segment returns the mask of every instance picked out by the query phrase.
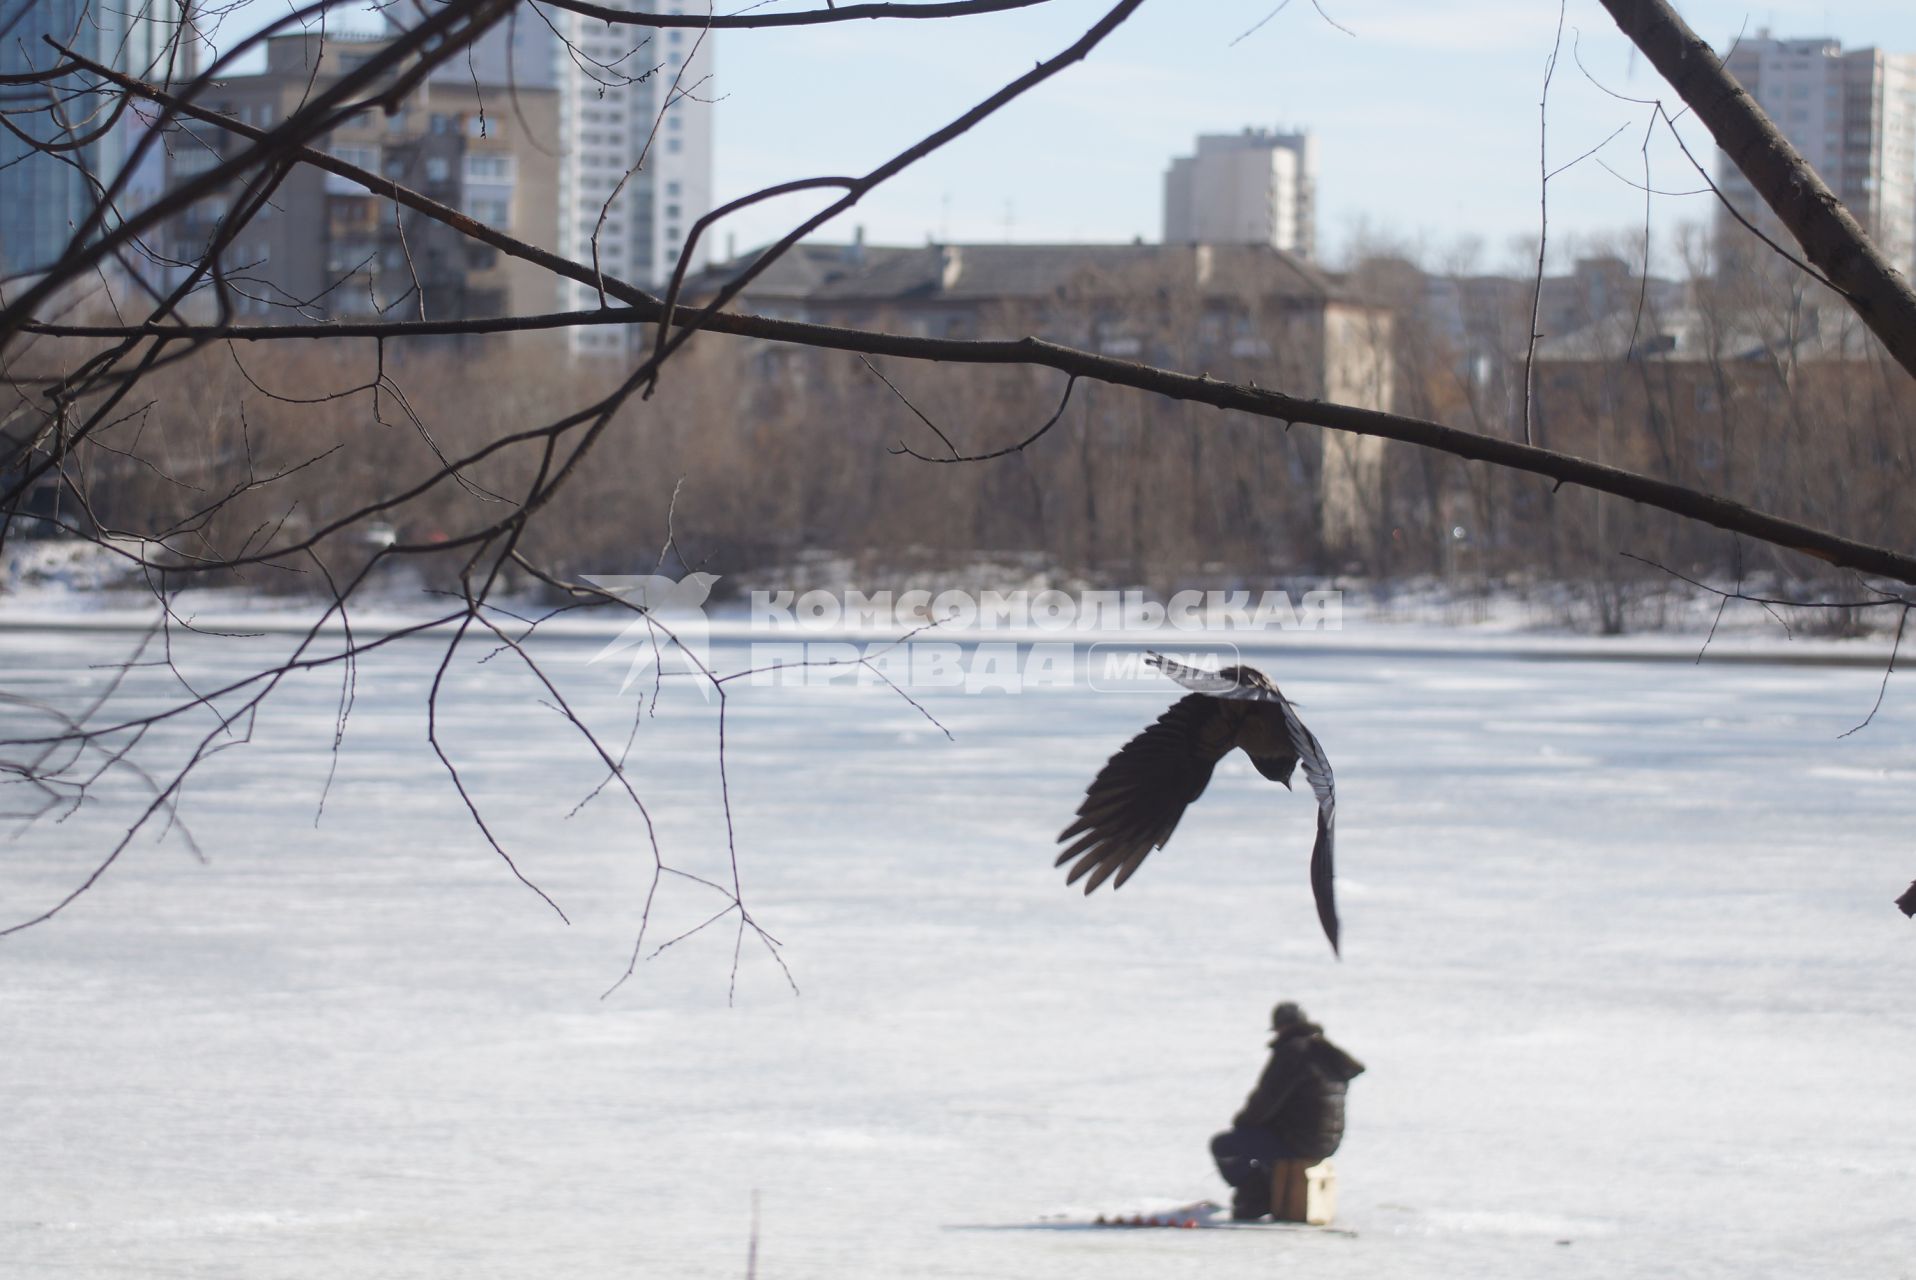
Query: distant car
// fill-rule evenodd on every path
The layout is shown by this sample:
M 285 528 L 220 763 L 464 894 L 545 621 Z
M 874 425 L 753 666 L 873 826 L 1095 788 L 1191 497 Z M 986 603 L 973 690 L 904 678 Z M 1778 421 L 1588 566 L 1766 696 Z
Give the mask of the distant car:
M 395 545 L 398 540 L 397 532 L 391 524 L 383 522 L 374 522 L 365 526 L 360 535 L 364 545 L 377 549 L 383 549 Z

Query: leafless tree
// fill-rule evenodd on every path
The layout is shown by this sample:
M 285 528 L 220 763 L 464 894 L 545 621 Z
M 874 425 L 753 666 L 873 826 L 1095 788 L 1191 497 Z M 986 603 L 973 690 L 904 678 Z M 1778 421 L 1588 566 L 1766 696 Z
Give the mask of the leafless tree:
M 349 671 L 361 655 L 422 631 L 444 645 L 428 706 L 432 746 L 485 838 L 518 873 L 438 737 L 441 682 L 455 653 L 482 645 L 518 661 L 579 733 L 582 750 L 651 831 L 651 817 L 620 744 L 601 741 L 569 707 L 496 606 L 506 589 L 536 583 L 567 607 L 630 607 L 578 578 L 581 548 L 671 526 L 667 487 L 610 529 L 580 529 L 578 511 L 638 422 L 666 459 L 690 469 L 711 438 L 684 426 L 701 415 L 753 436 L 772 466 L 801 430 L 699 362 L 728 360 L 722 338 L 866 357 L 865 367 L 834 366 L 830 395 L 861 399 L 884 428 L 853 479 L 875 537 L 894 536 L 883 509 L 897 483 L 921 522 L 953 486 L 982 485 L 975 507 L 1040 522 L 1060 499 L 1088 509 L 1112 499 L 1102 478 L 1122 464 L 1202 476 L 1205 452 L 1287 446 L 1295 429 L 1394 442 L 1421 495 L 1420 521 L 1441 529 L 1459 493 L 1494 525 L 1517 498 L 1493 487 L 1518 474 L 1585 495 L 1603 513 L 1655 512 L 1860 575 L 1859 605 L 1907 611 L 1916 562 L 1894 525 L 1842 504 L 1795 512 L 1738 500 L 1718 477 L 1535 443 L 1485 426 L 1469 386 L 1417 385 L 1395 413 L 1187 366 L 1174 345 L 1141 359 L 1025 336 L 927 336 L 877 327 L 832 327 L 732 310 L 735 299 L 795 245 L 876 188 L 1084 59 L 1143 2 L 1120 0 L 1071 44 L 870 171 L 789 182 L 733 202 L 698 221 L 663 296 L 490 227 L 386 173 L 371 172 L 323 149 L 329 131 L 372 113 L 399 111 L 413 90 L 502 22 L 544 20 L 521 0 L 455 0 L 417 7 L 417 20 L 271 124 L 236 119 L 212 105 L 219 78 L 273 35 L 322 25 L 344 0 L 313 0 L 183 75 L 174 56 L 130 74 L 38 32 L 34 69 L 0 80 L 6 129 L 62 163 L 82 166 L 90 133 L 131 117 L 142 124 L 119 171 L 83 175 L 97 199 L 57 259 L 8 284 L 0 305 L 0 542 L 48 526 L 98 543 L 146 577 L 162 605 L 183 582 L 294 581 L 323 600 L 291 655 L 152 711 L 118 715 L 109 682 L 98 703 L 6 741 L 0 767 L 54 813 L 109 769 L 140 769 L 139 742 L 154 725 L 211 716 L 185 761 L 150 777 L 151 800 L 118 842 L 59 899 L 0 926 L 0 935 L 49 919 L 100 879 L 139 832 L 170 822 L 183 784 L 210 754 L 247 728 L 290 674 L 318 667 Z M 277 324 L 247 322 L 247 230 L 303 166 L 352 180 L 386 200 L 406 234 L 443 236 L 594 290 L 602 304 L 581 312 L 438 319 L 423 308 L 422 260 L 407 247 L 412 288 L 367 320 L 304 319 L 294 298 Z M 1907 291 L 1756 108 L 1664 4 L 1605 2 L 1808 246 L 1809 260 L 1904 370 L 1916 370 L 1916 310 Z M 1085 519 L 1082 561 L 1115 554 L 1130 573 L 1186 562 L 1220 524 L 1269 530 L 1282 524 L 1285 498 L 1318 482 L 1273 451 L 1269 470 L 1218 492 L 1197 481 L 1167 488 L 1172 505 Z M 418 354 L 426 342 L 583 327 L 647 325 L 643 355 L 607 371 L 553 379 L 501 358 L 457 369 Z M 543 0 L 629 30 L 638 63 L 651 33 L 870 21 L 961 21 L 1043 0 L 839 4 L 783 13 L 662 15 Z M 820 207 L 708 298 L 683 292 L 698 241 L 739 208 L 804 190 L 825 193 Z M 448 593 L 439 616 L 372 633 L 352 625 L 352 607 L 376 574 L 413 565 Z M 210 158 L 149 203 L 132 199 L 133 176 L 151 156 L 218 137 Z M 1082 461 L 1078 487 L 1039 492 L 1014 470 L 983 471 L 973 456 L 1029 466 L 1023 454 L 1062 446 Z M 167 259 L 158 230 L 213 198 L 225 209 L 193 257 Z M 994 434 L 952 416 L 952 405 L 1027 404 L 1037 386 L 1046 409 Z M 421 412 L 434 380 L 457 377 L 486 408 L 449 425 Z M 744 494 L 738 527 L 789 525 L 793 513 L 766 488 Z M 1861 460 L 1824 457 L 1780 430 L 1775 447 L 1828 468 L 1833 490 L 1858 477 Z M 741 939 L 756 930 L 736 880 L 709 885 Z M 1144 404 L 1181 406 L 1180 457 L 1165 450 Z M 1370 557 L 1390 547 L 1389 504 L 1371 494 Z M 205 39 L 212 12 L 178 23 L 169 49 Z M 1651 407 L 1678 392 L 1646 376 L 1632 394 Z M 181 619 L 164 610 L 152 643 L 162 655 Z M 101 313 L 93 286 L 107 277 L 128 283 Z M 1610 527 L 1597 544 L 1623 549 L 1635 534 Z M 655 886 L 673 870 L 654 838 Z M 1169 303 L 1160 331 L 1192 321 Z M 882 452 L 902 440 L 922 462 Z M 720 694 L 736 673 L 705 672 Z M 300 430 L 260 430 L 263 414 Z

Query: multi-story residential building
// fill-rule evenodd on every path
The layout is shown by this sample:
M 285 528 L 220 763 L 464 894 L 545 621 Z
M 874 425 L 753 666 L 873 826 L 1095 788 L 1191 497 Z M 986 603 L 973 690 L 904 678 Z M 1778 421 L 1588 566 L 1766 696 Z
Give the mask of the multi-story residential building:
M 594 22 L 572 12 L 558 26 L 579 51 L 583 63 L 566 57 L 560 88 L 562 133 L 565 143 L 559 183 L 561 255 L 589 263 L 596 259 L 608 271 L 650 286 L 667 279 L 685 244 L 690 225 L 712 207 L 713 50 L 711 33 L 681 28 L 655 32 Z M 632 336 L 617 329 L 573 330 L 574 351 L 609 354 L 621 353 Z M 625 8 L 681 13 L 685 5 L 654 0 L 626 0 Z M 596 290 L 572 284 L 572 305 L 585 308 L 598 302 Z M 635 39 L 652 36 L 634 59 Z
M 1721 289 L 1704 288 L 1694 302 L 1661 313 L 1620 311 L 1580 331 L 1540 343 L 1536 355 L 1536 443 L 1741 499 L 1765 509 L 1842 511 L 1871 540 L 1892 545 L 1906 536 L 1914 513 L 1905 425 L 1916 410 L 1916 389 L 1907 378 L 1884 375 L 1895 368 L 1857 315 L 1833 299 L 1810 297 L 1802 308 L 1744 307 L 1734 281 Z
M 660 29 L 597 20 L 566 10 L 550 10 L 540 22 L 522 13 L 476 42 L 472 66 L 499 79 L 548 87 L 558 94 L 558 131 L 551 148 L 560 156 L 554 197 L 557 239 L 551 247 L 564 257 L 596 266 L 608 275 L 652 288 L 669 278 L 695 221 L 712 208 L 714 35 L 697 27 Z M 634 338 L 629 329 L 598 327 L 570 330 L 570 345 L 576 353 L 621 354 Z M 558 303 L 565 309 L 589 309 L 601 303 L 594 287 L 566 281 Z M 612 7 L 633 12 L 683 14 L 684 0 L 613 0 Z M 434 83 L 471 80 L 467 59 L 440 70 Z M 709 256 L 703 241 L 694 248 L 694 270 Z
M 1689 305 L 1689 282 L 1639 274 L 1640 266 L 1613 255 L 1577 258 L 1570 273 L 1534 277 L 1428 272 L 1402 257 L 1374 257 L 1356 263 L 1348 281 L 1366 299 L 1391 307 L 1397 317 L 1399 386 L 1413 387 L 1421 378 L 1424 406 L 1462 396 L 1468 401 L 1472 427 L 1497 434 L 1521 435 L 1527 382 L 1525 370 L 1534 305 L 1538 339 L 1545 344 L 1619 318 L 1627 328 Z
M 1310 259 L 1315 251 L 1316 148 L 1314 139 L 1305 131 L 1282 133 L 1248 128 L 1238 134 L 1199 136 L 1196 155 L 1174 158 L 1164 181 L 1164 243 L 1169 244 L 1262 244 Z
M 551 277 L 544 271 L 471 240 L 455 229 L 406 210 L 355 182 L 310 166 L 297 166 L 221 257 L 237 316 L 257 320 L 380 315 L 453 319 L 548 311 L 555 301 Z M 550 246 L 557 238 L 551 194 L 558 163 L 543 146 L 557 131 L 557 103 L 553 90 L 521 85 L 510 108 L 505 87 L 468 73 L 461 79 L 430 82 L 390 115 L 370 111 L 334 129 L 322 145 L 333 155 L 459 209 L 481 222 L 537 245 Z M 225 78 L 202 101 L 245 124 L 266 128 L 282 121 L 305 100 L 377 54 L 385 38 L 312 34 L 273 37 L 262 74 Z M 177 263 L 197 262 L 228 215 L 233 192 L 205 198 L 168 226 L 167 255 Z M 244 142 L 236 135 L 195 127 L 169 139 L 169 184 L 213 166 Z
M 1874 47 L 1845 51 L 1834 38 L 1775 39 L 1762 29 L 1755 38 L 1741 39 L 1731 51 L 1725 65 L 1864 227 L 1890 262 L 1908 274 L 1916 267 L 1916 55 L 1887 53 Z M 1760 197 L 1727 156 L 1720 156 L 1718 185 L 1738 211 L 1782 245 L 1794 245 Z M 1731 274 L 1770 252 L 1725 210 L 1717 214 L 1719 269 Z
M 39 153 L 15 129 L 38 141 L 56 143 L 96 133 L 104 112 L 70 97 L 81 85 L 61 83 L 11 91 L 6 106 L 10 128 L 0 134 L 0 277 L 38 274 L 56 261 L 95 209 L 99 193 L 89 175 L 103 187 L 112 183 L 133 152 L 143 127 L 137 112 L 126 112 L 109 128 L 76 149 L 58 155 Z M 185 0 L 4 0 L 0 5 L 0 75 L 19 75 L 53 65 L 59 57 L 41 38 L 49 37 L 92 59 L 161 84 L 193 76 L 197 50 L 190 25 L 195 5 Z M 158 163 L 144 163 L 117 204 L 119 213 L 129 213 L 157 195 Z
M 936 244 L 920 247 L 866 246 L 861 237 L 848 245 L 802 243 L 774 263 L 739 295 L 740 309 L 765 316 L 934 337 L 966 338 L 1034 335 L 1117 358 L 1208 372 L 1219 379 L 1282 388 L 1291 394 L 1386 410 L 1393 401 L 1392 315 L 1326 272 L 1269 245 L 1031 244 Z M 1375 438 L 1323 433 L 1312 461 L 1320 538 L 1331 548 L 1359 543 L 1376 492 L 1383 445 Z M 803 383 L 805 352 L 767 345 L 757 366 L 765 384 L 784 396 Z M 688 297 L 708 297 L 738 275 L 757 255 L 713 267 L 688 285 Z

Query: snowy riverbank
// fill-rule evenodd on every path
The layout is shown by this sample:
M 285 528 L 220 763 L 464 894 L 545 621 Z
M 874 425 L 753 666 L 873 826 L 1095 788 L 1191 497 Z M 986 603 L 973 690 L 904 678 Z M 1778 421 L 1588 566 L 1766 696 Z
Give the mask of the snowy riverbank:
M 1418 654 L 1575 660 L 1786 662 L 1880 667 L 1889 656 L 1896 620 L 1894 610 L 1876 611 L 1867 634 L 1839 637 L 1827 634 L 1828 618 L 1808 610 L 1777 610 L 1747 601 L 1729 602 L 1677 584 L 1657 597 L 1655 628 L 1604 636 L 1564 621 L 1579 615 L 1565 587 L 1464 596 L 1432 583 L 1346 586 L 1314 581 L 1291 586 L 1289 598 L 1302 601 L 1306 591 L 1335 593 L 1329 626 L 1284 630 L 1266 626 L 1236 631 L 1222 618 L 1212 638 L 1227 641 L 1252 656 L 1327 650 L 1375 656 Z M 0 571 L 0 629 L 131 631 L 144 629 L 161 615 L 154 595 L 125 573 L 124 562 L 87 543 L 15 540 Z M 215 633 L 300 634 L 312 626 L 326 606 L 315 598 L 238 588 L 179 590 L 169 597 L 175 623 Z M 1065 627 L 941 624 L 937 638 L 966 643 L 1005 641 L 1027 644 L 1059 640 L 1175 648 L 1181 637 L 1166 627 Z M 396 577 L 374 585 L 351 603 L 350 624 L 367 635 L 408 627 L 458 611 L 458 601 Z M 501 597 L 492 616 L 516 635 L 534 618 L 545 635 L 610 638 L 629 625 L 632 616 L 609 608 L 552 615 L 551 607 L 533 599 Z M 743 588 L 730 583 L 707 609 L 713 639 L 748 639 L 766 630 Z M 884 625 L 810 627 L 805 638 L 881 644 L 915 629 L 906 619 Z M 1003 590 L 1035 594 L 1058 588 L 1040 574 L 1008 579 Z M 938 590 L 936 578 L 906 579 L 897 589 Z M 1073 600 L 1100 593 L 1080 585 L 1064 584 Z M 338 633 L 348 625 L 335 613 L 322 628 Z M 981 581 L 981 570 L 956 578 Z

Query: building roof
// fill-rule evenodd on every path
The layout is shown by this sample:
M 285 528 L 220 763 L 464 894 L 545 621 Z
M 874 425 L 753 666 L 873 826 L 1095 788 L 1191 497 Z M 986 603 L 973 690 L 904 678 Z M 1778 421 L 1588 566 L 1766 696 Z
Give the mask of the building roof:
M 1665 362 L 1750 361 L 1791 356 L 1796 360 L 1825 361 L 1861 360 L 1867 357 L 1868 335 L 1859 321 L 1847 311 L 1811 308 L 1788 316 L 1752 313 L 1713 316 L 1690 306 L 1658 311 L 1622 308 L 1577 331 L 1540 342 L 1535 352 L 1539 362 L 1602 362 L 1630 359 Z
M 1340 283 L 1294 255 L 1260 245 L 1075 244 L 930 244 L 919 248 L 807 242 L 794 247 L 747 288 L 748 296 L 822 302 L 973 301 L 1051 298 L 1070 288 L 1096 288 L 1103 280 L 1120 289 L 1179 283 L 1222 295 L 1246 291 L 1327 301 L 1344 298 Z M 708 269 L 686 285 L 689 293 L 707 294 L 721 288 L 765 252 L 761 249 Z

